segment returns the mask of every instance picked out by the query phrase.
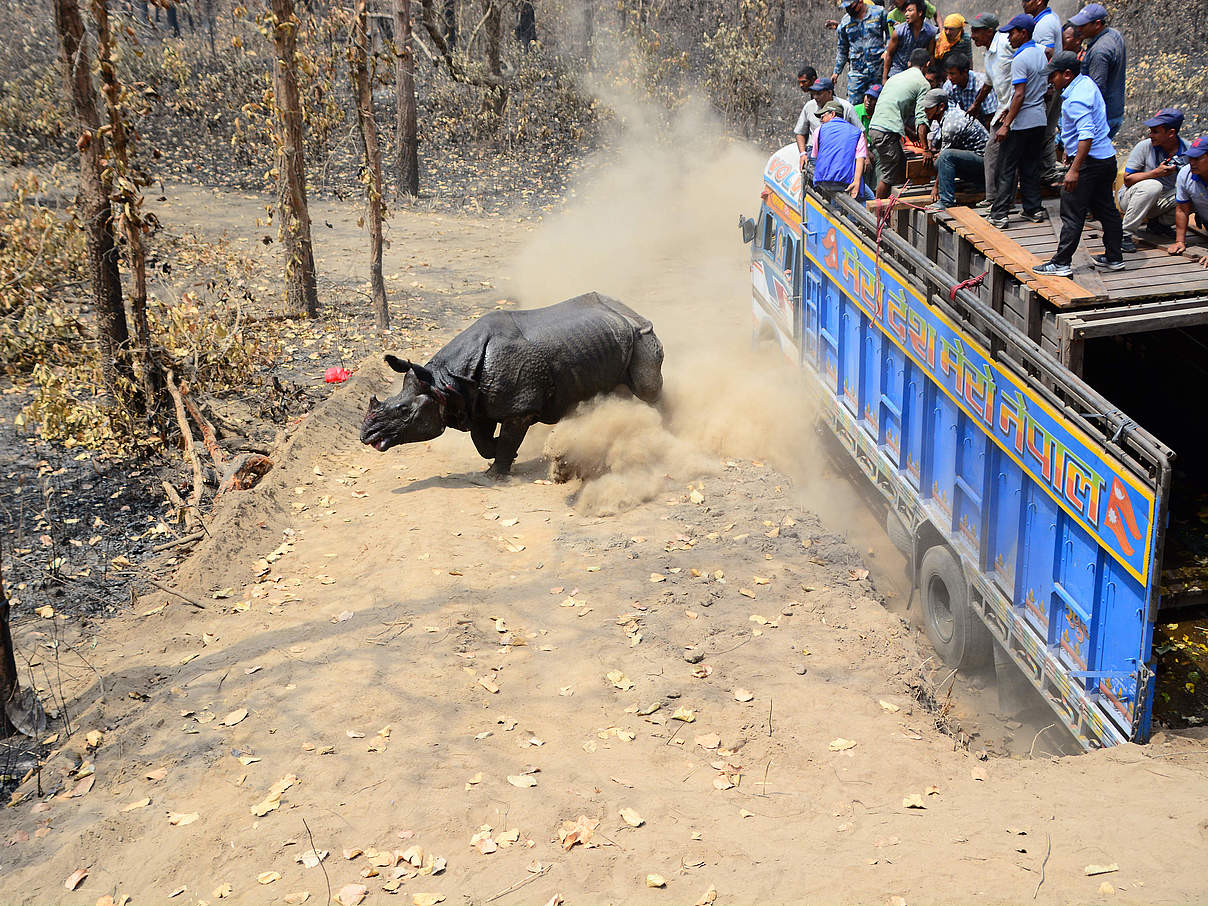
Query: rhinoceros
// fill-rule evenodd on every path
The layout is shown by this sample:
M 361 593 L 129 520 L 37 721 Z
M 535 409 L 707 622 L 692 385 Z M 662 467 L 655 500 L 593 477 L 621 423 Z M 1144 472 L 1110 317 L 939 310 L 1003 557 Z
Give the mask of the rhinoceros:
M 494 462 L 487 471 L 494 476 L 507 476 L 529 427 L 535 423 L 554 424 L 589 398 L 626 386 L 640 400 L 654 404 L 661 394 L 663 349 L 650 322 L 617 300 L 593 291 L 545 308 L 516 311 L 494 311 L 480 317 L 422 366 L 387 353 L 385 363 L 404 376 L 398 392 L 382 402 L 372 395 L 359 435 L 362 442 L 384 452 L 395 445 L 432 440 L 449 428 L 469 432 L 479 455 Z

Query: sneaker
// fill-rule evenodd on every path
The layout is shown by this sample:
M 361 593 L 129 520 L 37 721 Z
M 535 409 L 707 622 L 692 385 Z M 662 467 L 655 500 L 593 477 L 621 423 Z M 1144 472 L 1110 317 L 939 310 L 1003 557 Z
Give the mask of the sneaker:
M 1033 273 L 1042 276 L 1047 276 L 1068 277 L 1072 275 L 1072 267 L 1068 264 L 1061 264 L 1051 261 L 1032 268 Z
M 988 223 L 992 226 L 998 229 L 1004 229 L 1008 224 L 1008 217 L 998 217 L 990 216 L 986 218 Z
M 973 210 L 988 210 L 992 208 L 994 203 L 993 199 L 984 199 L 973 206 Z
M 1115 260 L 1109 260 L 1105 254 L 1091 257 L 1091 261 L 1094 267 L 1112 270 L 1121 270 L 1125 269 L 1126 265 L 1123 259 Z
M 1125 234 L 1122 240 L 1121 247 L 1122 252 L 1129 253 L 1134 253 L 1138 251 L 1137 247 L 1133 238 L 1131 235 Z
M 1035 223 L 1044 223 L 1048 221 L 1048 216 L 1046 212 L 1042 210 L 1034 212 L 1026 212 L 1021 213 L 1021 216 L 1024 220 Z
M 929 214 L 942 213 L 946 211 L 946 206 L 939 202 L 935 202 L 928 205 L 924 210 L 924 212 Z
M 1157 237 L 1165 239 L 1172 239 L 1176 236 L 1173 228 L 1157 221 L 1152 221 L 1147 224 L 1147 231 Z

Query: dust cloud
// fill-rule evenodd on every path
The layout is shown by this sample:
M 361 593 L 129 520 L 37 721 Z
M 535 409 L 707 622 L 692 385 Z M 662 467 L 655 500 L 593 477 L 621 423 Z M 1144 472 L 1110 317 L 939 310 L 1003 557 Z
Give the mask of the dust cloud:
M 598 399 L 555 427 L 546 440 L 545 455 L 553 461 L 554 478 L 582 478 L 579 507 L 597 513 L 617 513 L 715 470 L 721 457 L 765 460 L 803 482 L 816 459 L 810 414 L 798 375 L 773 346 L 752 350 L 749 253 L 737 226 L 739 215 L 757 212 L 767 151 L 724 138 L 724 130 L 704 104 L 690 103 L 671 115 L 613 90 L 605 99 L 622 125 L 614 147 L 588 166 L 566 209 L 547 219 L 515 261 L 514 283 L 523 306 L 538 308 L 592 289 L 618 298 L 651 320 L 666 350 L 664 396 L 656 411 L 631 398 Z

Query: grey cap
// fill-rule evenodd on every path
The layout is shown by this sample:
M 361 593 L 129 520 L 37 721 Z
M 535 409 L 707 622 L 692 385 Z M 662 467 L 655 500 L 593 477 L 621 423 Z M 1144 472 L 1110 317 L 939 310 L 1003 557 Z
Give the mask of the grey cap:
M 979 14 L 970 21 L 970 27 L 974 29 L 979 28 L 989 28 L 997 30 L 1000 24 L 999 18 L 994 13 L 984 12 Z
M 820 115 L 830 112 L 842 116 L 845 114 L 845 110 L 842 104 L 837 100 L 832 100 L 826 103 L 818 112 L 819 117 Z
M 947 103 L 949 98 L 947 92 L 942 89 L 929 89 L 924 98 L 924 109 L 930 109 L 938 106 L 942 103 Z
M 1070 71 L 1076 74 L 1081 73 L 1081 63 L 1076 53 L 1069 51 L 1062 50 L 1055 53 L 1047 65 L 1045 71 L 1047 73 L 1061 72 Z

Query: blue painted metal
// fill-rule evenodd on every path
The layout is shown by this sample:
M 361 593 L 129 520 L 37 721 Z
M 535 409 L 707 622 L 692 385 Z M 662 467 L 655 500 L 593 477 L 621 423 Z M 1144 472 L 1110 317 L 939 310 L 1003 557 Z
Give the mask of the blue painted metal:
M 1153 690 L 1151 647 L 1169 466 L 1158 454 L 1143 463 L 1055 401 L 1039 380 L 999 360 L 940 297 L 930 297 L 909 266 L 871 239 L 871 214 L 862 226 L 802 185 L 792 145 L 770 158 L 751 264 L 756 335 L 777 341 L 785 357 L 801 367 L 818 398 L 820 417 L 867 476 L 914 528 L 928 522 L 962 559 L 973 608 L 1078 739 L 1088 746 L 1148 739 Z M 1101 400 L 1050 358 L 1050 376 Z M 983 324 L 1005 336 L 1013 330 L 990 311 L 978 310 Z

